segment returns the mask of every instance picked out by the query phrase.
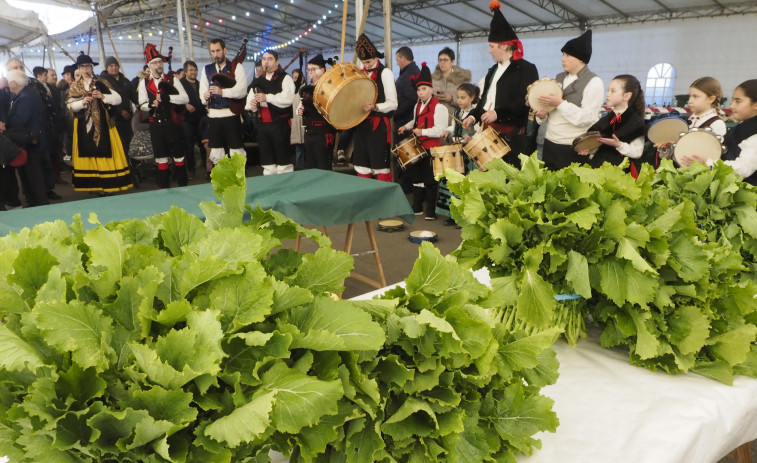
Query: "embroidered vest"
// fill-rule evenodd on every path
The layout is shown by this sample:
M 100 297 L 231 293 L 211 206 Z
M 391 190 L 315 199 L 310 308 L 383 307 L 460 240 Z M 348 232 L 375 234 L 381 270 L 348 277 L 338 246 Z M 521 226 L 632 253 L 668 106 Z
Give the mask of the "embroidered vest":
M 211 94 L 208 104 L 208 109 L 224 109 L 229 108 L 229 99 L 218 95 Z M 205 72 L 209 85 L 213 84 L 211 83 L 211 77 L 218 72 L 215 63 L 212 63 L 205 66 Z M 224 73 L 229 73 L 229 68 L 230 64 L 227 59 L 225 66 L 220 71 Z
M 156 82 L 151 75 L 145 82 L 145 87 L 147 91 L 149 111 L 150 115 L 150 122 L 156 121 L 159 122 L 171 121 L 173 117 L 173 111 L 172 109 L 173 105 L 166 101 L 154 108 L 152 105 L 156 98 L 159 90 L 158 87 L 160 82 Z M 163 82 L 168 78 L 165 74 L 162 77 Z
M 433 95 L 424 109 L 420 113 L 421 102 L 416 103 L 415 110 L 415 127 L 423 129 L 434 128 L 434 116 L 436 107 L 439 102 Z M 429 148 L 441 146 L 441 139 L 437 137 L 433 137 L 420 136 L 418 139 L 424 148 L 429 149 Z

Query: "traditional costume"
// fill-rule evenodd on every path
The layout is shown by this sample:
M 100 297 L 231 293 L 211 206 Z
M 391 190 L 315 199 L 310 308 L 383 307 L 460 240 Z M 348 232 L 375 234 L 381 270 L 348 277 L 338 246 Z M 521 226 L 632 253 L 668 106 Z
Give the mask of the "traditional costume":
M 313 168 L 331 170 L 331 161 L 335 142 L 336 130 L 320 113 L 314 105 L 313 100 L 314 85 L 305 85 L 300 91 L 301 105 L 303 109 L 302 115 L 305 126 L 304 146 L 305 150 L 305 168 Z M 326 60 L 319 54 L 307 62 L 318 67 L 324 71 L 327 64 L 334 65 L 333 59 Z
M 114 123 L 108 112 L 109 108 L 121 103 L 121 96 L 109 88 L 107 82 L 93 76 L 90 81 L 82 77 L 71 84 L 67 104 L 69 109 L 74 112 L 72 155 L 72 184 L 74 189 L 80 191 L 91 191 L 105 193 L 114 192 L 132 188 L 132 180 L 127 159 Z M 98 65 L 88 55 L 80 54 L 76 61 L 77 66 L 89 64 L 93 66 Z M 103 95 L 103 99 L 93 99 L 91 103 L 85 106 L 83 102 L 84 98 L 91 96 L 94 90 L 99 90 Z
M 598 131 L 603 138 L 612 138 L 614 134 L 623 143 L 618 149 L 610 145 L 602 144 L 594 153 L 588 164 L 598 168 L 605 162 L 615 165 L 619 165 L 625 157 L 636 159 L 640 158 L 643 152 L 646 126 L 643 116 L 629 108 L 621 113 L 610 111 L 589 128 L 588 131 Z M 631 174 L 635 179 L 638 175 L 638 170 L 632 162 L 629 168 Z

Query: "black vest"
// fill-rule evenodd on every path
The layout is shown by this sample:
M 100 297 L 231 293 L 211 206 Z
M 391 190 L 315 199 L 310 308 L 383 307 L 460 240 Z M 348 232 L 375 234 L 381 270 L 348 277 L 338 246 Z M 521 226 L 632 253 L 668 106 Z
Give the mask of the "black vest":
M 315 121 L 320 127 L 324 123 L 328 124 L 328 122 L 320 113 L 316 108 L 314 104 L 313 97 L 315 86 L 313 85 L 306 85 L 301 88 L 299 92 L 303 106 L 303 118 L 306 126 L 311 127 Z
M 229 99 L 219 95 L 211 94 L 208 104 L 208 109 L 225 109 L 230 107 Z M 210 64 L 206 65 L 204 70 L 208 81 L 209 86 L 212 85 L 211 77 L 218 72 L 215 63 Z M 221 72 L 229 74 L 229 69 L 230 63 L 227 59 L 225 66 L 221 70 Z
M 148 106 L 150 109 L 150 122 L 162 123 L 172 121 L 173 112 L 172 107 L 173 105 L 166 101 L 160 104 L 156 107 L 151 106 L 156 98 L 156 95 L 151 92 L 152 91 L 147 90 L 148 102 L 149 102 Z M 145 87 L 151 81 L 153 81 L 156 88 L 159 88 L 159 82 L 155 82 L 152 75 L 145 80 Z M 165 80 L 165 74 L 161 81 Z
M 626 143 L 630 143 L 637 138 L 645 134 L 645 125 L 644 118 L 638 113 L 629 108 L 622 114 L 620 122 L 616 122 L 614 129 L 610 121 L 615 117 L 616 113 L 611 111 L 590 127 L 587 131 L 598 131 L 603 138 L 612 138 L 613 134 L 617 136 L 619 140 Z M 599 165 L 604 162 L 608 162 L 615 165 L 619 165 L 623 161 L 623 156 L 612 146 L 603 144 L 598 149 L 594 156 L 594 162 Z
M 375 82 L 378 89 L 376 104 L 382 103 L 386 101 L 385 91 L 383 86 L 382 73 L 385 67 L 380 61 L 376 69 L 377 77 Z M 387 113 L 383 113 L 373 110 L 370 115 L 372 116 L 387 117 L 392 118 L 394 111 Z
M 283 70 L 280 66 L 273 74 L 271 80 L 268 80 L 265 75 L 260 76 L 254 79 L 251 85 L 251 87 L 257 88 L 259 91 L 265 94 L 277 94 L 282 92 L 283 88 L 283 81 L 287 74 Z M 280 119 L 291 119 L 293 115 L 292 105 L 282 108 L 268 102 L 268 108 L 270 112 L 272 120 L 276 121 Z
M 724 138 L 724 142 L 727 150 L 722 157 L 723 160 L 736 160 L 740 155 L 741 149 L 738 145 L 745 140 L 752 136 L 757 134 L 757 116 L 742 122 L 727 132 Z M 744 179 L 744 181 L 753 185 L 757 185 L 757 172 Z

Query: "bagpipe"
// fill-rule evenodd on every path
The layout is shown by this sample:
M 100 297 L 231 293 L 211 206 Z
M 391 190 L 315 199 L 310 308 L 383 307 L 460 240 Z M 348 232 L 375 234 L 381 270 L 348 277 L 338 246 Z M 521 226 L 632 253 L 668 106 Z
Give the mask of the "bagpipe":
M 212 75 L 210 79 L 211 85 L 215 85 L 223 89 L 231 88 L 235 86 L 237 82 L 235 76 L 235 72 L 236 66 L 240 64 L 245 60 L 247 53 L 247 47 L 248 39 L 245 37 L 239 52 L 233 60 L 229 64 L 229 68 L 228 73 L 219 72 Z M 241 114 L 244 109 L 246 102 L 246 98 L 229 98 L 229 108 L 233 114 L 237 115 Z

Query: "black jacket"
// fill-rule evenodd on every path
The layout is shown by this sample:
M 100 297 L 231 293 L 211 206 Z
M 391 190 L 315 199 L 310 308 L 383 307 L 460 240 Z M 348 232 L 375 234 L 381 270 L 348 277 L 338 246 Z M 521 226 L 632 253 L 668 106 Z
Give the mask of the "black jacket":
M 415 76 L 420 73 L 420 69 L 415 62 L 410 62 L 405 68 L 401 70 L 398 78 L 395 83 L 397 92 L 398 106 L 394 113 L 393 119 L 395 123 L 395 127 L 399 127 L 413 119 L 413 109 L 418 99 L 416 91 L 413 85 L 410 81 L 410 76 Z
M 535 65 L 525 60 L 511 60 L 508 67 L 496 83 L 496 99 L 494 108 L 485 108 L 486 97 L 491 83 L 490 81 L 497 69 L 497 63 L 488 70 L 479 104 L 470 113 L 480 122 L 481 115 L 488 109 L 495 109 L 498 118 L 496 123 L 504 125 L 510 125 L 518 127 L 526 127 L 528 120 L 529 108 L 526 104 L 526 95 L 528 86 L 538 79 L 538 72 Z
M 205 115 L 207 111 L 200 98 L 199 91 L 199 80 L 196 80 L 196 85 L 189 82 L 185 77 L 180 80 L 189 98 L 189 104 L 195 107 L 195 111 L 191 113 L 187 111 L 185 114 L 185 121 L 194 123 L 198 123 Z
M 106 70 L 100 73 L 100 77 L 108 82 L 113 90 L 120 95 L 122 100 L 120 104 L 114 108 L 116 118 L 124 120 L 120 112 L 125 111 L 132 115 L 132 101 L 134 98 L 134 92 L 131 81 L 130 81 L 120 72 L 115 76 L 111 76 Z

